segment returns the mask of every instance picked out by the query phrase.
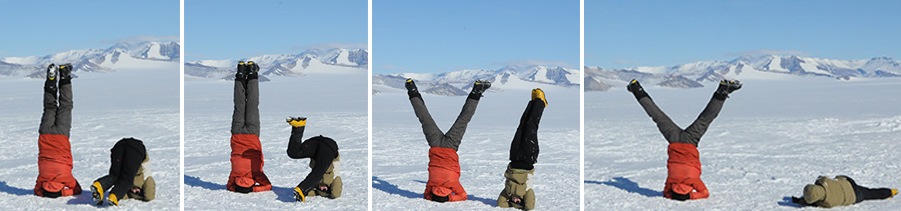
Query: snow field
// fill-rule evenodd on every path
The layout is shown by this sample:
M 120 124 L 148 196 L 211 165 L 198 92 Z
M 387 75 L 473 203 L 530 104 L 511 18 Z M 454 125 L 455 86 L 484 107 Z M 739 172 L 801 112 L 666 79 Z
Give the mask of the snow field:
M 806 79 L 784 81 L 745 81 L 745 86 L 726 101 L 722 111 L 701 140 L 699 147 L 703 173 L 701 177 L 710 191 L 710 198 L 696 201 L 680 202 L 663 198 L 661 193 L 666 177 L 666 142 L 632 95 L 620 88 L 606 93 L 585 93 L 585 210 L 796 210 L 796 206 L 790 202 L 790 196 L 800 196 L 804 185 L 813 183 L 819 175 L 849 175 L 861 185 L 873 188 L 885 187 L 898 188 L 901 184 L 898 174 L 901 168 L 897 161 L 901 158 L 901 114 L 897 108 L 901 94 L 901 83 L 896 79 L 872 79 L 852 81 Z M 715 88 L 708 84 L 705 88 L 687 90 L 646 87 L 653 100 L 681 127 L 687 127 L 703 109 Z M 901 205 L 898 198 L 865 202 L 838 209 L 847 210 L 894 210 Z
M 419 210 L 508 210 L 496 207 L 496 199 L 504 187 L 504 172 L 508 163 L 510 144 L 530 95 L 529 89 L 518 89 L 501 92 L 489 92 L 481 99 L 475 114 L 467 129 L 458 152 L 462 172 L 460 181 L 469 196 L 467 201 L 459 202 L 438 203 L 425 200 L 422 195 L 428 178 L 428 146 L 422 133 L 421 126 L 413 111 L 406 93 L 389 92 L 373 96 L 373 170 L 373 210 L 394 210 L 398 209 Z M 579 210 L 579 93 L 577 88 L 544 87 L 549 104 L 543 115 L 539 130 L 540 153 L 533 180 L 533 186 L 537 199 L 536 210 Z M 466 98 L 424 95 L 424 100 L 437 124 L 445 132 L 457 117 Z
M 131 200 L 121 200 L 119 210 L 178 210 L 180 201 L 179 190 L 179 105 L 178 66 L 174 68 L 170 67 L 153 71 L 128 69 L 109 74 L 93 73 L 79 73 L 79 78 L 72 80 L 74 108 L 70 140 L 73 157 L 73 174 L 85 192 L 79 195 L 54 199 L 35 196 L 33 190 L 38 173 L 37 158 L 38 127 L 42 112 L 43 80 L 21 78 L 0 80 L 0 89 L 6 90 L 0 97 L 0 112 L 4 113 L 0 118 L 4 125 L 0 130 L 0 142 L 4 147 L 0 148 L 0 179 L 0 210 L 37 210 L 46 209 L 69 210 L 96 210 L 92 204 L 89 186 L 95 179 L 108 174 L 110 162 L 110 150 L 119 139 L 126 137 L 134 137 L 144 142 L 151 160 L 152 175 L 156 183 L 156 199 L 150 202 Z
M 236 210 L 240 209 L 257 210 L 314 209 L 343 210 L 366 210 L 368 201 L 368 142 L 366 74 L 340 75 L 323 75 L 311 74 L 304 77 L 274 77 L 272 82 L 260 83 L 261 139 L 265 164 L 263 170 L 273 184 L 273 191 L 244 194 L 229 191 L 225 188 L 231 168 L 230 163 L 230 130 L 233 107 L 233 81 L 207 80 L 188 80 L 185 85 L 185 210 Z M 344 184 L 342 197 L 334 200 L 321 197 L 309 197 L 306 203 L 295 203 L 292 190 L 310 172 L 309 159 L 290 159 L 285 152 L 291 128 L 284 120 L 289 116 L 308 116 L 304 139 L 321 134 L 334 139 L 338 144 L 341 157 L 340 174 Z

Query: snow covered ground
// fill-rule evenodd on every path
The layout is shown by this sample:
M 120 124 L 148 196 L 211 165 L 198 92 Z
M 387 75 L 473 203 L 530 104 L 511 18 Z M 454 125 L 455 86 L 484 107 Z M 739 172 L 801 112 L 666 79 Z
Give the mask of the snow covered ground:
M 726 102 L 721 113 L 701 140 L 699 148 L 703 172 L 702 179 L 710 190 L 710 199 L 682 202 L 664 199 L 661 192 L 666 178 L 666 142 L 631 94 L 621 87 L 609 92 L 589 92 L 585 94 L 585 210 L 798 210 L 790 201 L 790 196 L 800 196 L 804 185 L 814 182 L 818 175 L 849 175 L 861 185 L 871 187 L 901 187 L 901 152 L 901 79 L 863 79 L 848 81 L 828 79 L 794 77 L 789 80 L 750 80 Z M 647 87 L 651 97 L 680 126 L 685 127 L 694 120 L 706 104 L 716 87 L 711 82 L 708 87 L 697 89 L 671 89 Z M 901 205 L 901 199 L 869 201 L 840 209 L 845 210 L 897 210 Z
M 462 169 L 461 182 L 468 195 L 468 200 L 463 202 L 439 203 L 425 200 L 422 195 L 428 176 L 428 146 L 421 131 L 421 126 L 415 115 L 405 92 L 386 92 L 373 96 L 372 108 L 373 130 L 372 134 L 373 166 L 373 210 L 508 210 L 496 207 L 496 199 L 504 187 L 503 173 L 507 166 L 511 140 L 530 96 L 529 89 L 521 90 L 510 89 L 503 92 L 489 92 L 481 99 L 476 112 L 469 125 L 458 152 Z M 579 210 L 579 92 L 577 88 L 568 88 L 548 86 L 542 88 L 546 91 L 549 104 L 544 113 L 539 131 L 540 154 L 536 168 L 533 185 L 537 199 L 536 210 Z M 424 94 L 424 100 L 437 124 L 445 132 L 457 117 L 466 97 L 449 97 Z
M 278 210 L 299 209 L 366 210 L 368 201 L 368 135 L 367 114 L 368 104 L 367 75 L 364 69 L 357 74 L 309 74 L 303 77 L 269 77 L 273 81 L 260 83 L 261 137 L 265 164 L 264 171 L 273 184 L 273 191 L 245 194 L 227 191 L 225 186 L 230 172 L 230 126 L 233 107 L 233 81 L 227 81 L 187 77 L 185 85 L 185 210 Z M 344 183 L 343 197 L 333 200 L 320 197 L 309 198 L 307 203 L 295 203 L 292 190 L 310 171 L 308 159 L 295 160 L 288 157 L 285 152 L 290 134 L 290 126 L 284 121 L 287 116 L 308 116 L 305 138 L 320 135 L 331 137 L 337 141 L 341 158 L 340 175 Z
M 143 140 L 150 156 L 153 175 L 157 185 L 156 200 L 149 202 L 130 200 L 120 200 L 120 210 L 178 210 L 180 201 L 179 190 L 180 163 L 179 146 L 179 72 L 177 63 L 157 63 L 156 69 L 121 69 L 112 73 L 77 73 L 79 77 L 72 82 L 74 98 L 73 125 L 70 139 L 74 163 L 73 174 L 85 191 L 81 195 L 53 199 L 34 196 L 33 190 L 38 172 L 37 159 L 38 155 L 37 138 L 42 109 L 43 80 L 22 78 L 0 78 L 0 90 L 4 90 L 0 96 L 0 123 L 0 146 L 0 197 L 0 210 L 96 210 L 92 204 L 89 186 L 94 180 L 108 173 L 110 162 L 110 150 L 118 140 L 124 137 L 133 137 Z

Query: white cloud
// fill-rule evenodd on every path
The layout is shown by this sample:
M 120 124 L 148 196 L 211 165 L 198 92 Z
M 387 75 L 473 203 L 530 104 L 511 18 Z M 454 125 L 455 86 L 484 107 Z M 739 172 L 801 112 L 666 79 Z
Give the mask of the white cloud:
M 300 46 L 295 46 L 291 47 L 291 50 L 298 50 L 319 49 L 324 49 L 322 50 L 329 49 L 339 48 L 346 49 L 368 49 L 368 43 L 343 43 L 329 42 L 327 43 L 320 43 L 308 45 Z
M 501 62 L 494 62 L 490 65 L 507 66 L 513 65 L 526 66 L 532 65 L 551 66 L 560 66 L 570 68 L 577 66 L 568 62 L 560 61 L 550 61 L 530 59 L 525 59 L 527 60 L 521 60 Z
M 775 55 L 791 55 L 806 56 L 810 54 L 801 51 L 795 50 L 784 50 L 764 49 L 760 49 L 758 50 L 746 51 L 742 52 L 732 53 L 727 53 L 724 55 L 729 57 L 748 56 L 754 56 Z
M 135 36 L 122 38 L 114 40 L 103 40 L 98 44 L 104 45 L 108 44 L 125 43 L 132 43 L 150 41 L 180 41 L 180 36 L 156 36 L 142 35 L 138 35 L 140 36 Z

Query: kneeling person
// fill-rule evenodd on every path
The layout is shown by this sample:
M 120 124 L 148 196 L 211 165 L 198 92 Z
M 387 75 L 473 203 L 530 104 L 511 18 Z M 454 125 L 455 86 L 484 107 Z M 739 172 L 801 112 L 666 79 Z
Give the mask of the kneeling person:
M 291 117 L 286 120 L 292 127 L 291 135 L 289 141 L 287 152 L 288 156 L 294 159 L 311 158 L 309 165 L 312 169 L 305 179 L 294 188 L 295 200 L 301 202 L 306 202 L 306 197 L 317 195 L 334 199 L 340 197 L 343 187 L 343 183 L 340 176 L 338 176 L 339 156 L 337 143 L 333 139 L 319 135 L 302 141 L 303 133 L 305 128 L 306 118 L 302 117 Z
M 154 199 L 155 195 L 155 182 L 151 175 L 149 167 L 149 156 L 142 141 L 134 138 L 123 138 L 115 144 L 111 151 L 111 166 L 109 171 L 109 175 L 103 176 L 92 183 L 91 187 L 93 202 L 98 206 L 102 205 L 104 201 L 109 201 L 109 204 L 119 206 L 119 200 L 132 198 L 144 201 L 150 201 Z M 108 195 L 104 195 L 107 189 L 110 190 Z

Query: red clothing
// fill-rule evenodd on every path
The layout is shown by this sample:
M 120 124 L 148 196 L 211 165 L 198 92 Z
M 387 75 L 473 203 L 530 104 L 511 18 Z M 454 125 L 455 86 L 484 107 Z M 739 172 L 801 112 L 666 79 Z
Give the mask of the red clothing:
M 671 193 L 674 189 L 681 192 L 690 192 L 690 199 L 698 199 L 707 198 L 709 194 L 708 190 L 700 178 L 701 172 L 701 164 L 699 160 L 699 153 L 695 145 L 687 143 L 670 143 L 668 147 L 668 154 L 669 158 L 667 162 L 668 176 L 663 193 L 666 198 L 672 198 Z
M 39 148 L 39 156 L 38 161 L 39 173 L 34 190 L 35 194 L 42 197 L 43 189 L 46 189 L 51 192 L 61 191 L 62 196 L 68 196 L 81 194 L 82 189 L 77 181 L 72 174 L 73 164 L 69 139 L 67 136 L 58 134 L 40 134 L 38 146 Z
M 426 199 L 431 200 L 432 191 L 445 192 L 449 192 L 453 194 L 448 195 L 450 201 L 463 201 L 467 200 L 467 195 L 459 180 L 461 174 L 458 156 L 455 149 L 440 147 L 431 147 L 429 151 L 429 177 L 424 194 L 423 194 Z
M 239 185 L 246 187 L 253 186 L 253 192 L 267 191 L 271 190 L 272 186 L 267 176 L 263 173 L 262 168 L 264 164 L 261 146 L 258 136 L 253 134 L 233 134 L 231 140 L 231 145 L 232 151 L 230 160 L 232 169 L 227 184 L 228 190 L 235 191 L 235 187 Z

